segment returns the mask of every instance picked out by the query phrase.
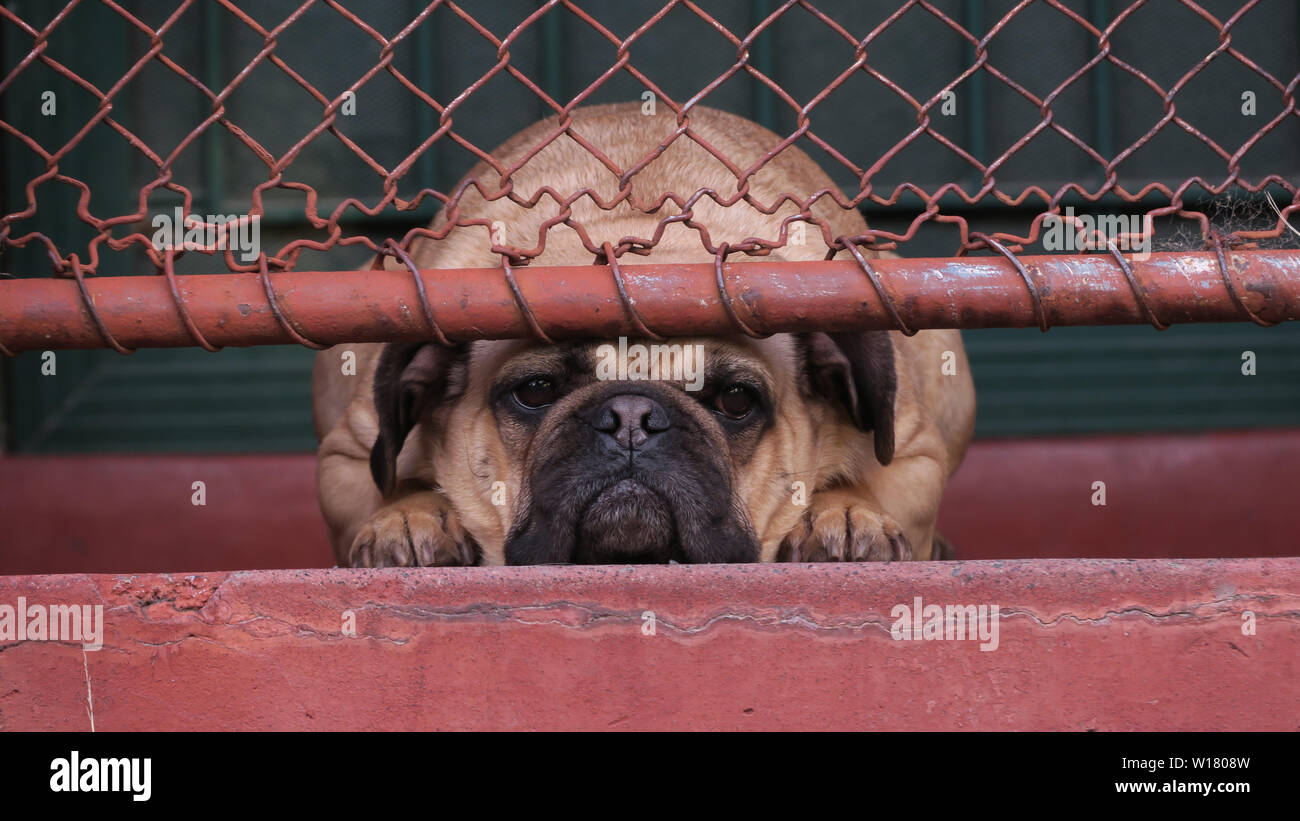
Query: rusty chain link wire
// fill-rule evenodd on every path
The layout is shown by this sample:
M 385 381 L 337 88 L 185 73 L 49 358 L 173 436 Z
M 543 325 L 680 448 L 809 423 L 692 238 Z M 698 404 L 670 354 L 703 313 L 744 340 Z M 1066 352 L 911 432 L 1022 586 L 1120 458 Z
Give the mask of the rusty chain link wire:
M 717 294 L 736 331 L 758 335 L 737 313 L 723 273 L 729 255 L 765 256 L 788 243 L 790 226 L 800 221 L 819 231 L 831 252 L 856 261 L 897 329 L 913 333 L 865 250 L 884 250 L 909 241 L 928 223 L 955 226 L 959 235 L 958 256 L 979 250 L 1006 257 L 1025 282 L 1038 326 L 1049 327 L 1040 285 L 1015 255 L 1039 240 L 1047 218 L 1062 218 L 1062 202 L 1069 196 L 1093 204 L 1105 197 L 1134 206 L 1149 216 L 1190 220 L 1218 261 L 1219 274 L 1242 318 L 1269 325 L 1243 301 L 1228 252 L 1289 231 L 1300 208 L 1300 188 L 1281 174 L 1243 175 L 1242 160 L 1266 135 L 1300 114 L 1295 103 L 1300 76 L 1276 77 L 1233 44 L 1233 28 L 1260 0 L 1245 1 L 1224 20 L 1191 0 L 1179 0 L 1216 35 L 1217 45 L 1170 84 L 1162 84 L 1112 50 L 1112 37 L 1147 1 L 1128 2 L 1102 27 L 1059 0 L 1022 0 L 985 32 L 972 31 L 929 1 L 908 0 L 864 36 L 856 36 L 809 0 L 781 1 L 749 31 L 733 31 L 692 0 L 668 1 L 625 38 L 620 38 L 574 0 L 547 0 L 500 38 L 453 0 L 432 1 L 390 38 L 336 0 L 306 0 L 276 26 L 267 28 L 234 0 L 214 0 L 224 13 L 259 39 L 262 47 L 225 87 L 211 87 L 163 52 L 167 36 L 186 24 L 195 0 L 182 0 L 158 27 L 151 27 L 114 0 L 101 2 L 147 39 L 148 47 L 119 77 L 85 78 L 46 52 L 50 37 L 84 0 L 72 0 L 41 28 L 10 7 L 0 6 L 0 21 L 31 41 L 29 50 L 0 80 L 0 95 L 37 62 L 85 90 L 98 101 L 95 114 L 62 145 L 49 148 L 3 119 L 0 130 L 39 158 L 44 170 L 23 184 L 22 208 L 0 216 L 0 247 L 43 247 L 56 277 L 73 277 L 105 345 L 126 352 L 101 320 L 84 282 L 98 270 L 102 252 L 141 248 L 167 282 L 179 317 L 195 345 L 216 349 L 198 329 L 174 278 L 175 251 L 160 248 L 137 226 L 148 219 L 149 195 L 160 188 L 183 198 L 183 213 L 221 241 L 233 227 L 206 223 L 193 209 L 195 193 L 175 180 L 177 159 L 208 131 L 222 129 L 242 144 L 267 172 L 251 193 L 250 218 L 262 215 L 264 197 L 275 188 L 300 193 L 306 201 L 301 218 L 325 240 L 298 237 L 251 262 L 218 245 L 197 250 L 223 260 L 227 271 L 259 274 L 269 305 L 285 334 L 303 345 L 319 346 L 283 312 L 267 274 L 295 270 L 301 253 L 359 245 L 398 261 L 412 274 L 429 335 L 447 342 L 410 254 L 415 243 L 443 241 L 456 230 L 492 228 L 486 219 L 466 217 L 457 206 L 472 187 L 487 202 L 504 198 L 522 208 L 534 208 L 545 195 L 560 209 L 522 244 L 492 246 L 519 311 L 534 336 L 549 338 L 516 280 L 515 271 L 543 253 L 552 227 L 570 227 L 597 262 L 608 266 L 629 322 L 645 336 L 656 337 L 629 296 L 619 258 L 651 253 L 669 224 L 681 223 L 697 232 L 702 248 L 715 258 Z M 675 140 L 690 140 L 720 161 L 736 179 L 736 193 L 729 197 L 709 188 L 632 197 L 632 181 L 658 154 L 625 169 L 613 163 L 575 129 L 570 115 L 611 77 L 627 73 L 675 115 L 677 126 L 659 148 L 659 154 Z M 1162 115 L 1149 131 L 1108 157 L 1058 121 L 1052 105 L 1099 65 L 1123 73 L 1147 88 L 1161 100 Z M 989 44 L 1032 4 L 1050 6 L 1087 34 L 1096 54 L 1044 96 L 1034 94 L 1008 70 L 989 61 Z M 1214 61 L 1233 61 L 1251 70 L 1281 96 L 1281 110 L 1238 147 L 1222 146 L 1178 113 L 1176 97 Z M 743 167 L 691 128 L 692 109 L 737 75 L 749 77 L 793 112 L 796 127 L 757 161 Z M 631 60 L 631 47 L 677 8 L 694 15 L 734 47 L 734 62 L 687 100 L 672 98 Z M 567 101 L 556 99 L 513 62 L 511 48 L 548 13 L 567 14 L 616 48 L 616 57 L 609 69 Z M 858 72 L 876 79 L 915 111 L 915 127 L 865 168 L 814 129 L 814 119 L 832 114 L 820 104 Z M 496 51 L 495 64 L 451 100 L 441 102 L 397 68 L 393 53 L 438 9 L 456 16 Z M 1002 84 L 1038 110 L 1038 123 L 988 163 L 934 128 L 931 118 L 948 93 L 977 74 Z M 974 59 L 936 93 L 919 100 L 874 65 L 869 55 L 875 41 L 904 15 L 918 10 L 931 16 L 968 45 Z M 379 44 L 379 60 L 337 97 L 327 97 L 277 53 L 277 47 L 312 8 L 329 10 Z M 819 92 L 802 104 L 756 65 L 750 54 L 757 39 L 798 9 L 824 24 L 826 38 L 853 46 L 853 59 Z M 512 77 L 558 117 L 555 127 L 509 168 L 457 128 L 457 113 L 498 75 Z M 409 105 L 430 109 L 437 124 L 412 153 L 388 168 L 337 126 L 345 101 L 382 72 L 409 92 Z M 320 122 L 278 156 L 240 127 L 226 106 L 231 95 L 262 64 L 276 68 L 321 106 Z M 113 114 L 115 101 L 149 64 L 160 65 L 185 82 L 209 109 L 203 119 L 167 154 L 156 151 Z M 139 188 L 132 213 L 104 214 L 87 183 L 64 171 L 60 164 L 94 129 L 118 133 L 157 173 Z M 532 157 L 562 136 L 585 148 L 620 181 L 616 197 L 604 198 L 590 186 L 562 192 L 545 186 L 530 199 L 515 190 L 512 178 Z M 998 175 L 1017 152 L 1045 132 L 1053 132 L 1086 154 L 1104 178 L 1094 187 L 1069 181 L 1052 190 L 1034 184 L 1015 190 L 999 184 Z M 788 192 L 773 202 L 761 201 L 749 191 L 749 180 L 797 141 L 812 145 L 856 180 L 856 191 Z M 294 162 L 311 142 L 327 136 L 347 147 L 378 179 L 376 191 L 355 191 L 324 216 L 317 212 L 318 190 L 293 176 Z M 1165 129 L 1183 131 L 1215 154 L 1223 165 L 1177 183 L 1148 181 L 1136 187 L 1121 184 L 1118 168 Z M 879 171 L 912 144 L 923 139 L 938 141 L 979 175 L 974 191 L 953 180 L 933 187 L 907 181 L 887 191 L 875 187 Z M 1289 193 L 1271 227 L 1223 235 L 1187 199 L 1196 190 L 1215 196 L 1236 190 L 1261 194 L 1268 187 Z M 398 182 L 438 143 L 455 145 L 489 166 L 497 184 L 470 178 L 448 193 L 425 187 L 409 199 L 398 195 Z M 726 207 L 742 201 L 766 215 L 790 201 L 799 209 L 772 238 L 713 237 L 693 219 L 695 206 L 706 198 Z M 645 214 L 662 213 L 667 202 L 676 206 L 649 240 L 612 242 L 592 238 L 571 207 L 584 198 L 605 211 L 630 206 Z M 37 189 L 52 183 L 77 190 L 76 217 L 95 232 L 83 248 L 70 250 L 69 239 L 26 228 L 37 215 Z M 414 210 L 432 199 L 446 216 L 437 228 L 422 226 L 380 241 L 343 227 L 343 214 L 351 209 L 368 216 Z M 903 232 L 875 229 L 854 237 L 839 236 L 813 210 L 818 204 L 848 211 L 869 205 L 918 212 Z M 1042 203 L 1022 233 L 979 232 L 941 203 L 991 201 L 1009 208 Z M 1150 220 L 1143 231 L 1104 238 L 1095 247 L 1110 250 L 1148 323 L 1166 328 L 1117 246 L 1149 240 Z

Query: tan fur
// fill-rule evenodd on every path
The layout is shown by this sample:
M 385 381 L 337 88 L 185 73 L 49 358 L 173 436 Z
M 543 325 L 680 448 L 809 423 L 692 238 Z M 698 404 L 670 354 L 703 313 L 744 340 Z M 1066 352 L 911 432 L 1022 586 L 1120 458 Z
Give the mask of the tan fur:
M 822 402 L 807 402 L 797 393 L 792 338 L 710 340 L 766 366 L 784 393 L 777 400 L 777 421 L 736 476 L 738 494 L 760 539 L 762 561 L 775 561 L 784 540 L 847 544 L 844 530 L 857 527 L 873 534 L 862 556 L 827 548 L 813 558 L 848 560 L 875 558 L 890 534 L 905 533 L 916 559 L 929 559 L 940 495 L 970 441 L 974 419 L 974 392 L 959 333 L 945 330 L 893 336 L 898 383 L 894 462 L 882 467 L 873 455 L 872 440 Z M 521 466 L 509 460 L 486 402 L 487 385 L 504 361 L 537 343 L 508 341 L 476 344 L 465 397 L 441 409 L 430 427 L 455 433 L 449 437 L 429 436 L 422 425 L 413 431 L 398 461 L 399 488 L 391 499 L 381 499 L 369 473 L 369 454 L 378 430 L 370 384 L 381 344 L 339 345 L 317 356 L 313 384 L 316 427 L 322 439 L 318 465 L 318 494 L 340 564 L 361 563 L 359 551 L 415 516 L 435 516 L 440 526 L 471 533 L 482 549 L 482 564 L 504 563 L 504 543 L 522 482 Z M 541 224 L 562 214 L 562 206 L 537 190 L 546 185 L 562 193 L 592 186 L 605 201 L 617 194 L 618 178 L 571 138 L 562 135 L 513 172 L 513 191 L 537 205 L 523 209 L 503 197 L 488 203 L 471 187 L 460 203 L 458 217 L 503 222 L 509 245 L 533 247 Z M 677 128 L 674 115 L 643 116 L 637 103 L 579 109 L 573 113 L 574 129 L 624 170 L 645 159 Z M 654 202 L 665 192 L 688 194 L 712 187 L 723 199 L 736 195 L 736 177 L 699 145 L 684 135 L 631 179 L 634 200 Z M 698 107 L 692 111 L 690 128 L 741 169 L 748 168 L 781 139 L 746 119 Z M 776 238 L 782 219 L 798 212 L 790 202 L 768 216 L 741 201 L 725 209 L 704 196 L 694 205 L 694 221 L 707 227 L 713 241 L 739 242 L 748 237 Z M 606 212 L 585 198 L 572 204 L 572 221 L 582 225 L 595 245 L 631 237 L 651 239 L 662 218 L 679 211 L 670 201 L 656 214 L 643 214 L 624 203 Z M 789 146 L 750 179 L 750 194 L 765 204 L 790 191 L 805 196 L 834 184 L 808 156 Z M 497 266 L 486 227 L 457 228 L 443 241 L 418 246 L 412 256 L 421 267 L 446 269 Z M 665 229 L 651 259 L 682 262 L 712 261 L 695 230 L 676 222 Z M 594 259 L 573 230 L 559 224 L 548 231 L 537 265 L 590 264 Z M 512 138 L 492 155 L 510 169 L 556 127 L 553 119 L 538 123 Z M 867 227 L 859 215 L 820 200 L 812 213 L 830 223 L 836 236 L 861 234 Z M 788 245 L 772 254 L 772 259 L 821 260 L 828 250 L 819 232 L 809 224 L 804 246 Z M 497 174 L 483 162 L 469 173 L 491 191 L 500 183 Z M 807 481 L 808 507 L 792 504 L 792 482 Z M 344 349 L 357 354 L 357 375 L 343 375 L 340 358 Z M 504 481 L 510 497 L 505 505 L 492 504 L 493 482 Z M 957 375 L 940 374 L 944 351 L 956 355 Z M 435 563 L 456 563 L 450 547 Z

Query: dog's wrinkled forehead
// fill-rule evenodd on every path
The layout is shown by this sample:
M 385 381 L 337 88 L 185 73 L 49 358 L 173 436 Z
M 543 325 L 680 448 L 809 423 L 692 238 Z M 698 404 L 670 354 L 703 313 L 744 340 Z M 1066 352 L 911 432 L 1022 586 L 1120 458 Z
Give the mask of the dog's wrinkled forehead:
M 797 345 L 787 334 L 761 339 L 745 337 L 681 337 L 660 341 L 639 338 L 574 340 L 548 344 L 532 340 L 481 341 L 473 344 L 470 359 L 471 392 L 538 374 L 566 374 L 578 383 L 613 378 L 636 380 L 653 372 L 653 378 L 687 387 L 698 369 L 702 379 L 746 378 L 761 381 L 768 390 L 779 393 L 785 386 L 795 385 L 800 376 Z

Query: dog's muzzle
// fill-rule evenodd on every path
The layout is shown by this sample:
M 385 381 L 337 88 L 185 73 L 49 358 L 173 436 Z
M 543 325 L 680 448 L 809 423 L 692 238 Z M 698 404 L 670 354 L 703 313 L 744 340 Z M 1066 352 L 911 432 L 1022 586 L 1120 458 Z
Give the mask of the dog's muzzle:
M 607 382 L 594 388 L 577 407 L 557 408 L 544 453 L 537 454 L 528 472 L 529 500 L 505 543 L 508 563 L 637 563 L 755 561 L 758 543 L 732 499 L 732 480 L 726 452 L 718 452 L 719 432 L 711 432 L 683 403 L 696 401 L 679 390 L 651 383 Z
M 592 500 L 580 521 L 574 560 L 581 563 L 663 563 L 671 560 L 684 561 L 677 543 L 673 517 L 664 499 L 639 479 L 638 474 L 655 470 L 662 456 L 658 452 L 670 438 L 663 435 L 673 427 L 671 415 L 655 398 L 641 394 L 619 393 L 598 404 L 584 416 L 595 432 L 596 447 L 615 462 L 627 461 L 626 478 L 618 478 Z M 616 477 L 624 471 L 614 471 Z

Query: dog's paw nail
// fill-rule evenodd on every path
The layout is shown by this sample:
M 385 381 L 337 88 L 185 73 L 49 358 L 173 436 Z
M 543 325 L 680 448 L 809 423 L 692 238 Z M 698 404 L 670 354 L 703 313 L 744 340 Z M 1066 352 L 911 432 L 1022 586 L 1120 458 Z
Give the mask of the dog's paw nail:
M 820 562 L 904 561 L 913 558 L 910 543 L 897 521 L 852 499 L 830 498 L 812 506 L 783 542 L 779 554 L 780 561 L 797 562 L 801 561 Z
M 454 514 L 426 500 L 405 500 L 377 511 L 356 536 L 350 553 L 353 567 L 461 566 L 474 564 L 475 558 L 471 539 L 461 528 Z M 427 507 L 421 507 L 421 501 L 426 501 Z

